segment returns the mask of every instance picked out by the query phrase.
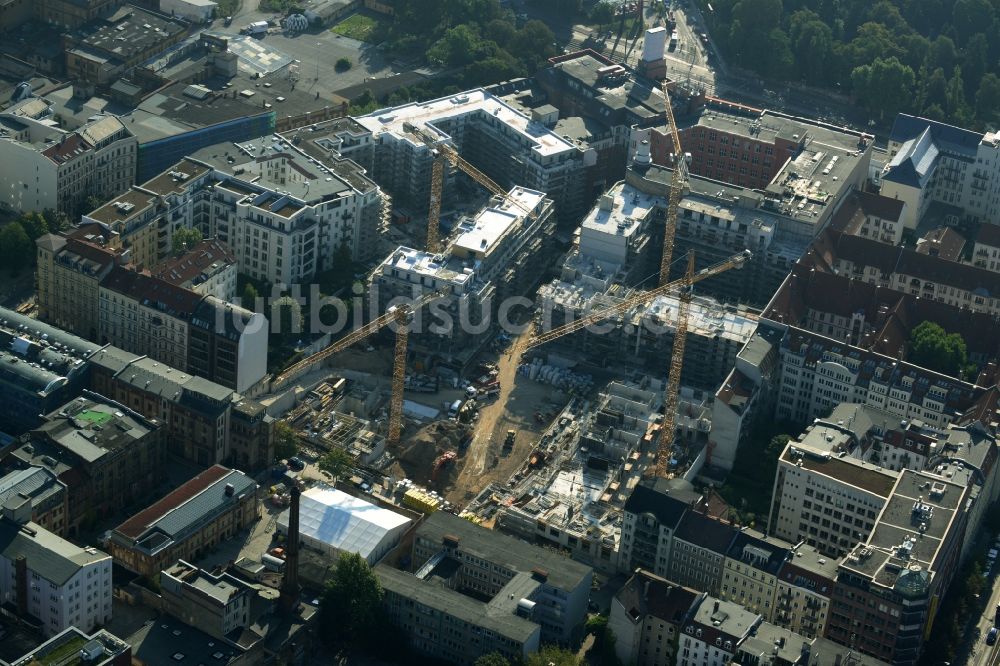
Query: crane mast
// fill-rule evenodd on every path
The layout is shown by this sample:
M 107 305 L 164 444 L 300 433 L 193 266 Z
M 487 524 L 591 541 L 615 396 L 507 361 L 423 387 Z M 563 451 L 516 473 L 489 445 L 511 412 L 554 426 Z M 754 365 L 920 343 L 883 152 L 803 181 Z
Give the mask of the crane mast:
M 433 158 L 431 176 L 431 188 L 427 226 L 427 252 L 436 253 L 440 251 L 440 217 L 443 193 L 444 166 L 445 161 L 464 172 L 473 180 L 492 193 L 519 209 L 531 219 L 537 218 L 538 212 L 528 208 L 512 197 L 487 175 L 460 156 L 452 146 L 442 143 L 426 130 L 408 122 L 404 128 L 421 139 L 432 151 Z
M 409 330 L 415 311 L 439 296 L 438 291 L 424 295 L 412 303 L 393 306 L 389 310 L 367 324 L 353 331 L 335 343 L 291 366 L 272 381 L 272 390 L 276 390 L 336 353 L 340 352 L 372 335 L 393 322 L 396 326 L 391 391 L 390 399 L 387 441 L 390 445 L 398 443 L 402 428 L 402 419 L 406 366 L 406 358 Z
M 661 260 L 659 281 L 661 285 L 666 284 L 669 280 L 669 272 L 673 254 L 679 205 L 686 179 L 686 166 L 685 157 L 681 147 L 679 133 L 672 109 L 668 88 L 668 84 L 665 79 L 662 86 L 664 96 L 666 124 L 671 138 L 671 147 L 673 154 L 673 165 L 665 224 L 663 246 Z
M 657 451 L 655 467 L 655 475 L 659 477 L 670 478 L 668 469 L 673 447 L 680 382 L 686 342 L 694 272 L 694 254 L 690 251 L 687 256 L 687 269 L 680 288 L 679 299 L 678 318 L 671 355 L 668 379 L 664 402 L 664 417 L 661 432 L 661 440 Z

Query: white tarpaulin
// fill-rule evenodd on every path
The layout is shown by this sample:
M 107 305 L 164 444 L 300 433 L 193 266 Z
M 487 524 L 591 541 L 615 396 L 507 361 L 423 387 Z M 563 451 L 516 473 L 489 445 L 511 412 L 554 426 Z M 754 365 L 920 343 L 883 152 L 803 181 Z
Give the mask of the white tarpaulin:
M 304 545 L 326 552 L 338 551 L 358 553 L 373 565 L 396 544 L 412 520 L 406 517 L 325 485 L 320 485 L 307 490 L 301 495 L 299 530 Z M 278 530 L 287 535 L 288 513 L 287 509 L 278 517 Z

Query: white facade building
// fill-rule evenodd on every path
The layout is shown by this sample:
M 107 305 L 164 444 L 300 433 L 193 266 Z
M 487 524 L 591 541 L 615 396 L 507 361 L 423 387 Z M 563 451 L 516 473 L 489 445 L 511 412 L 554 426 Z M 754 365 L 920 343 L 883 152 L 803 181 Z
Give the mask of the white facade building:
M 72 215 L 88 196 L 109 197 L 125 191 L 134 184 L 138 143 L 136 137 L 114 116 L 101 116 L 70 133 L 58 128 L 51 121 L 0 113 L 0 203 L 20 212 L 54 209 Z
M 996 221 L 1000 215 L 1000 133 L 988 132 L 984 134 L 905 114 L 898 114 L 888 142 L 889 161 L 881 176 L 883 196 L 899 199 L 905 202 L 904 225 L 914 230 L 931 202 L 940 202 L 962 209 L 965 219 L 972 221 Z
M 45 637 L 53 636 L 72 626 L 88 632 L 109 622 L 112 616 L 112 556 L 93 548 L 81 548 L 51 533 L 33 522 L 21 523 L 6 516 L 0 522 L 0 599 L 6 605 L 40 620 Z

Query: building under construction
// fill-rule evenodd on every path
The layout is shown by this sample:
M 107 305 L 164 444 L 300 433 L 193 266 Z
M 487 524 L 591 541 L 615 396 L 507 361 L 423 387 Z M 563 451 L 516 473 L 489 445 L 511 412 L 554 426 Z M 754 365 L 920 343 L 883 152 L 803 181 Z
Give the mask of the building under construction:
M 440 291 L 444 298 L 416 316 L 410 337 L 411 348 L 440 355 L 448 365 L 460 371 L 496 332 L 498 315 L 502 303 L 508 298 L 529 293 L 539 282 L 551 257 L 550 242 L 553 231 L 553 204 L 544 193 L 515 186 L 503 201 L 497 196 L 473 217 L 462 220 L 440 253 L 436 254 L 399 246 L 372 274 L 369 285 L 369 300 L 373 310 L 384 312 L 398 299 L 411 299 Z M 451 323 L 450 327 L 443 325 L 446 317 Z
M 481 516 L 495 511 L 498 528 L 530 540 L 565 549 L 572 557 L 603 571 L 614 572 L 624 504 L 648 468 L 649 456 L 659 444 L 662 418 L 663 381 L 642 377 L 633 381 L 611 382 L 585 412 L 571 405 L 556 418 L 522 468 L 504 488 L 496 484 L 481 495 L 479 502 L 471 505 Z M 711 423 L 701 393 L 686 387 L 681 389 L 677 422 L 679 437 L 671 472 L 687 478 L 697 475 L 704 460 Z
M 560 220 L 573 225 L 589 206 L 583 173 L 596 164 L 596 154 L 586 146 L 566 139 L 546 127 L 541 120 L 524 114 L 485 89 L 476 89 L 448 97 L 379 110 L 355 120 L 372 134 L 375 146 L 372 177 L 392 195 L 395 204 L 423 214 L 427 211 L 431 193 L 431 171 L 435 157 L 434 146 L 428 144 L 427 138 L 452 146 L 469 162 L 503 187 L 521 186 L 546 193 L 554 200 Z M 445 197 L 451 189 L 447 185 L 453 174 L 445 173 Z
M 339 378 L 322 382 L 306 394 L 298 406 L 285 419 L 305 441 L 322 451 L 337 449 L 345 450 L 357 464 L 364 466 L 375 466 L 385 453 L 385 436 L 376 432 L 375 426 L 368 420 L 354 415 L 358 413 L 366 414 L 367 410 L 357 412 L 359 405 L 355 396 L 346 387 L 347 379 Z M 375 396 L 377 392 L 365 391 L 364 396 Z

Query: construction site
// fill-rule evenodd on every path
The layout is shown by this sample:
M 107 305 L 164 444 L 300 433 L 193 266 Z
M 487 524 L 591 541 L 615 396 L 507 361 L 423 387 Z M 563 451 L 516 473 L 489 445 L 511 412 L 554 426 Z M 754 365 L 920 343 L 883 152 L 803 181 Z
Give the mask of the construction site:
M 336 447 L 349 452 L 364 480 L 415 511 L 463 511 L 470 519 L 566 550 L 601 570 L 613 570 L 623 503 L 645 475 L 693 480 L 711 460 L 714 389 L 757 324 L 754 312 L 693 294 L 697 284 L 743 266 L 752 259 L 746 249 L 696 270 L 695 255 L 672 256 L 679 206 L 688 175 L 682 152 L 675 157 L 666 198 L 634 192 L 626 198 L 620 182 L 586 216 L 561 264 L 551 274 L 552 201 L 542 192 L 515 186 L 506 190 L 458 154 L 449 135 L 429 123 L 416 123 L 417 111 L 409 108 L 399 119 L 362 119 L 374 132 L 392 136 L 394 149 L 403 146 L 428 169 L 429 188 L 406 196 L 429 196 L 423 250 L 400 245 L 369 275 L 367 295 L 373 310 L 382 314 L 274 378 L 272 392 L 289 407 L 286 419 L 317 455 Z M 477 331 L 434 331 L 422 315 L 435 308 L 453 314 L 470 306 L 479 317 L 497 315 L 494 297 L 531 296 L 536 307 L 515 316 L 527 329 L 512 335 L 494 324 Z M 454 184 L 458 172 L 493 196 L 485 206 L 446 229 L 441 223 L 445 184 Z M 633 166 L 641 171 L 649 166 L 649 144 L 640 144 Z M 681 146 L 668 101 L 666 122 L 675 146 Z M 659 285 L 643 288 L 644 272 L 658 269 Z

